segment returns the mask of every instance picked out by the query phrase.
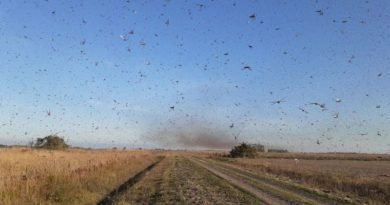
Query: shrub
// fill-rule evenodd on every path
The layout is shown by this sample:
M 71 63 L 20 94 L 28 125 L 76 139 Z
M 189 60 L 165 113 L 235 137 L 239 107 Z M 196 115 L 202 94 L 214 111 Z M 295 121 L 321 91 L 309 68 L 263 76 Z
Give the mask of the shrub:
M 37 138 L 34 145 L 35 148 L 52 149 L 57 149 L 55 150 L 61 149 L 65 149 L 69 147 L 70 146 L 65 143 L 64 139 L 56 135 L 50 135 L 43 138 Z
M 239 145 L 234 147 L 230 152 L 230 157 L 237 158 L 237 157 L 241 157 L 246 158 L 244 157 L 251 158 L 255 158 L 257 154 L 256 148 L 253 146 L 249 145 L 245 143 L 243 143 Z

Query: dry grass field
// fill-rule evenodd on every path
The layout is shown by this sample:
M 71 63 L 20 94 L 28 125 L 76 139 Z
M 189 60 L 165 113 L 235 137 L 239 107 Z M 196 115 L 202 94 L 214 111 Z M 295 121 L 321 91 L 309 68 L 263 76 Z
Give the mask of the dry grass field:
M 52 151 L 25 149 L 10 149 L 0 149 L 0 205 L 7 205 L 34 204 L 95 204 L 110 191 L 127 179 L 153 162 L 157 160 L 159 154 L 148 151 L 127 151 L 101 150 L 97 151 L 77 150 L 72 149 L 65 151 Z
M 344 198 L 357 199 L 357 203 L 382 204 L 390 204 L 390 163 L 388 155 L 343 154 L 313 154 L 291 153 L 262 153 L 255 159 L 234 159 L 218 157 L 214 157 L 214 159 L 233 165 L 259 175 L 269 174 L 276 178 L 294 182 L 298 184 L 316 189 L 322 192 L 338 195 Z
M 90 150 L 72 149 L 59 151 L 19 148 L 0 149 L 0 205 L 36 204 L 117 204 L 121 205 L 140 204 L 389 204 L 390 184 L 390 162 L 387 155 L 319 154 L 281 153 L 263 153 L 254 159 L 222 157 L 210 152 L 190 152 L 138 150 Z

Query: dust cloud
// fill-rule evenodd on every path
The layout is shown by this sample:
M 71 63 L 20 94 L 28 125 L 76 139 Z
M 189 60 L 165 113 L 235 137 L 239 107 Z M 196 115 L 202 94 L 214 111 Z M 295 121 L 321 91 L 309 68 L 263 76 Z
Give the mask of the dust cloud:
M 168 148 L 189 149 L 229 149 L 239 143 L 234 140 L 233 135 L 227 131 L 206 125 L 202 123 L 187 123 L 179 126 L 177 125 L 172 125 L 167 127 L 163 130 L 159 131 L 154 134 L 150 135 L 149 140 L 155 144 Z

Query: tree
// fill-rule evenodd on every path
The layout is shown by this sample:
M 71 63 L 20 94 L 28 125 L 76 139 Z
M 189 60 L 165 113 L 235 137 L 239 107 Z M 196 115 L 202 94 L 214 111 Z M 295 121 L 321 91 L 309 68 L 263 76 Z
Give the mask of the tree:
M 69 147 L 70 146 L 66 144 L 64 139 L 56 135 L 50 135 L 43 138 L 37 138 L 34 145 L 35 148 L 52 149 L 58 150 L 61 149 L 65 149 Z
M 257 153 L 257 151 L 255 147 L 247 144 L 246 143 L 242 143 L 239 145 L 234 147 L 230 152 L 230 157 L 236 158 L 241 157 L 245 158 L 245 157 L 249 158 L 253 158 L 256 157 Z

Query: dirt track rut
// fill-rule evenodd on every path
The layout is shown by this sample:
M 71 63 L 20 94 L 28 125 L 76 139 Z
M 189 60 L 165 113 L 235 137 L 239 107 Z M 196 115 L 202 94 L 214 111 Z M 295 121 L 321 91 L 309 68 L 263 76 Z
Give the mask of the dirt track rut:
M 157 164 L 161 162 L 164 158 L 160 158 L 159 160 L 153 163 L 135 175 L 119 186 L 111 192 L 105 197 L 100 201 L 96 204 L 99 205 L 109 205 L 114 204 L 117 199 L 121 197 L 123 193 L 124 193 L 131 187 L 138 182 L 144 177 L 146 173 L 153 169 Z

